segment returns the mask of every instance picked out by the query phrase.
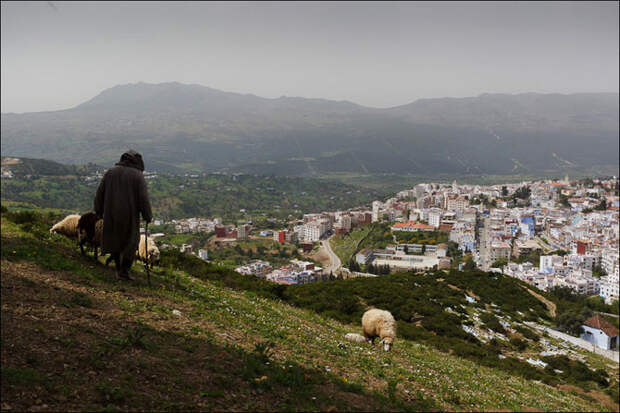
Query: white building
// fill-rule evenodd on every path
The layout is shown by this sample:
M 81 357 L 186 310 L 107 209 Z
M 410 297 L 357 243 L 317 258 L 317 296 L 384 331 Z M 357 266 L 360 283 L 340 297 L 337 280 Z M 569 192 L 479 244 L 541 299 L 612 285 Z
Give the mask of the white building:
M 618 348 L 618 329 L 609 322 L 599 315 L 595 315 L 583 323 L 582 327 L 584 332 L 581 336 L 581 338 L 601 348 L 608 350 L 614 350 Z
M 428 212 L 428 221 L 429 225 L 434 227 L 438 229 L 441 223 L 442 214 L 440 210 L 433 210 Z

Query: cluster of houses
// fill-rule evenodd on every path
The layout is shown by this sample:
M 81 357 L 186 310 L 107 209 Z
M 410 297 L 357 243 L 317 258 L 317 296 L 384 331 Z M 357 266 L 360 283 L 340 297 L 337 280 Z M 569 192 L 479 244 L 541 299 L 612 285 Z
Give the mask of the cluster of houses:
M 456 243 L 463 252 L 471 252 L 480 268 L 490 270 L 493 263 L 505 261 L 502 272 L 528 282 L 544 290 L 558 286 L 565 286 L 584 294 L 599 294 L 608 302 L 618 299 L 618 253 L 620 234 L 618 216 L 620 200 L 615 191 L 618 186 L 617 177 L 605 180 L 564 181 L 544 181 L 488 186 L 468 185 L 420 184 L 409 190 L 399 192 L 396 197 L 385 202 L 373 204 L 373 214 L 398 222 L 392 224 L 392 231 L 438 231 L 450 229 L 449 240 Z M 514 202 L 512 195 L 520 191 L 524 192 L 525 187 L 530 196 L 526 203 Z M 536 257 L 536 262 L 517 262 L 529 257 Z M 595 274 L 606 274 L 598 279 Z
M 273 240 L 280 243 L 315 242 L 325 237 L 327 233 L 345 234 L 357 227 L 369 224 L 371 223 L 371 211 L 348 210 L 350 211 L 342 211 L 305 214 L 301 220 L 293 221 L 289 222 L 289 228 L 273 232 Z
M 265 261 L 261 261 L 257 260 L 245 265 L 236 268 L 235 271 L 241 274 L 248 275 L 253 275 L 275 283 L 288 285 L 297 284 L 303 284 L 317 281 L 322 272 L 322 267 L 316 267 L 314 263 L 295 259 L 292 259 L 289 264 L 274 270 L 269 263 Z
M 208 218 L 192 217 L 189 218 L 174 220 L 169 221 L 174 227 L 176 233 L 187 233 L 208 232 L 214 232 L 217 226 L 222 224 L 222 218 L 214 218 L 210 219 Z M 162 222 L 154 222 L 155 225 L 160 225 Z

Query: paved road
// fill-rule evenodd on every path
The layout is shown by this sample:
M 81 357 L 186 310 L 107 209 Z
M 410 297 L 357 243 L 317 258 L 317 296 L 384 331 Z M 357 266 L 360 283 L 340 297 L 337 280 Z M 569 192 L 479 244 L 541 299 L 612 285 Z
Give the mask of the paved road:
M 537 328 L 547 332 L 551 336 L 563 340 L 580 347 L 591 352 L 602 355 L 607 358 L 617 363 L 620 363 L 619 352 L 617 351 L 606 350 L 595 346 L 591 343 L 587 341 L 552 329 L 533 323 L 526 322 L 527 325 L 533 326 Z
M 341 261 L 337 255 L 333 252 L 329 243 L 331 237 L 326 240 L 320 240 L 320 244 L 327 252 L 331 262 L 329 266 L 323 272 L 329 274 L 330 271 L 335 275 L 340 269 L 341 265 Z

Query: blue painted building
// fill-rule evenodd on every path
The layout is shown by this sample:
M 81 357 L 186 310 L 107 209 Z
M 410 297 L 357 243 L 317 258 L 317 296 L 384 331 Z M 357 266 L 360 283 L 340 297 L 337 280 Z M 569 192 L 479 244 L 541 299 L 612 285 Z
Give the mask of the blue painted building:
M 581 338 L 597 346 L 597 347 L 609 350 L 617 350 L 619 341 L 619 332 L 617 328 L 599 315 L 595 315 L 583 323 L 582 327 L 584 332 L 581 336 Z

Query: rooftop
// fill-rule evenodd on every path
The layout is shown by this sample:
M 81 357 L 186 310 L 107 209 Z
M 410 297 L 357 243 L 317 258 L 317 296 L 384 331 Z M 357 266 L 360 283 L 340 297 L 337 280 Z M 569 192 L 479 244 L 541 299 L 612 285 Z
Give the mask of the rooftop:
M 597 329 L 602 330 L 606 335 L 610 337 L 614 337 L 619 335 L 619 330 L 613 325 L 608 321 L 597 314 L 584 322 L 584 325 Z

